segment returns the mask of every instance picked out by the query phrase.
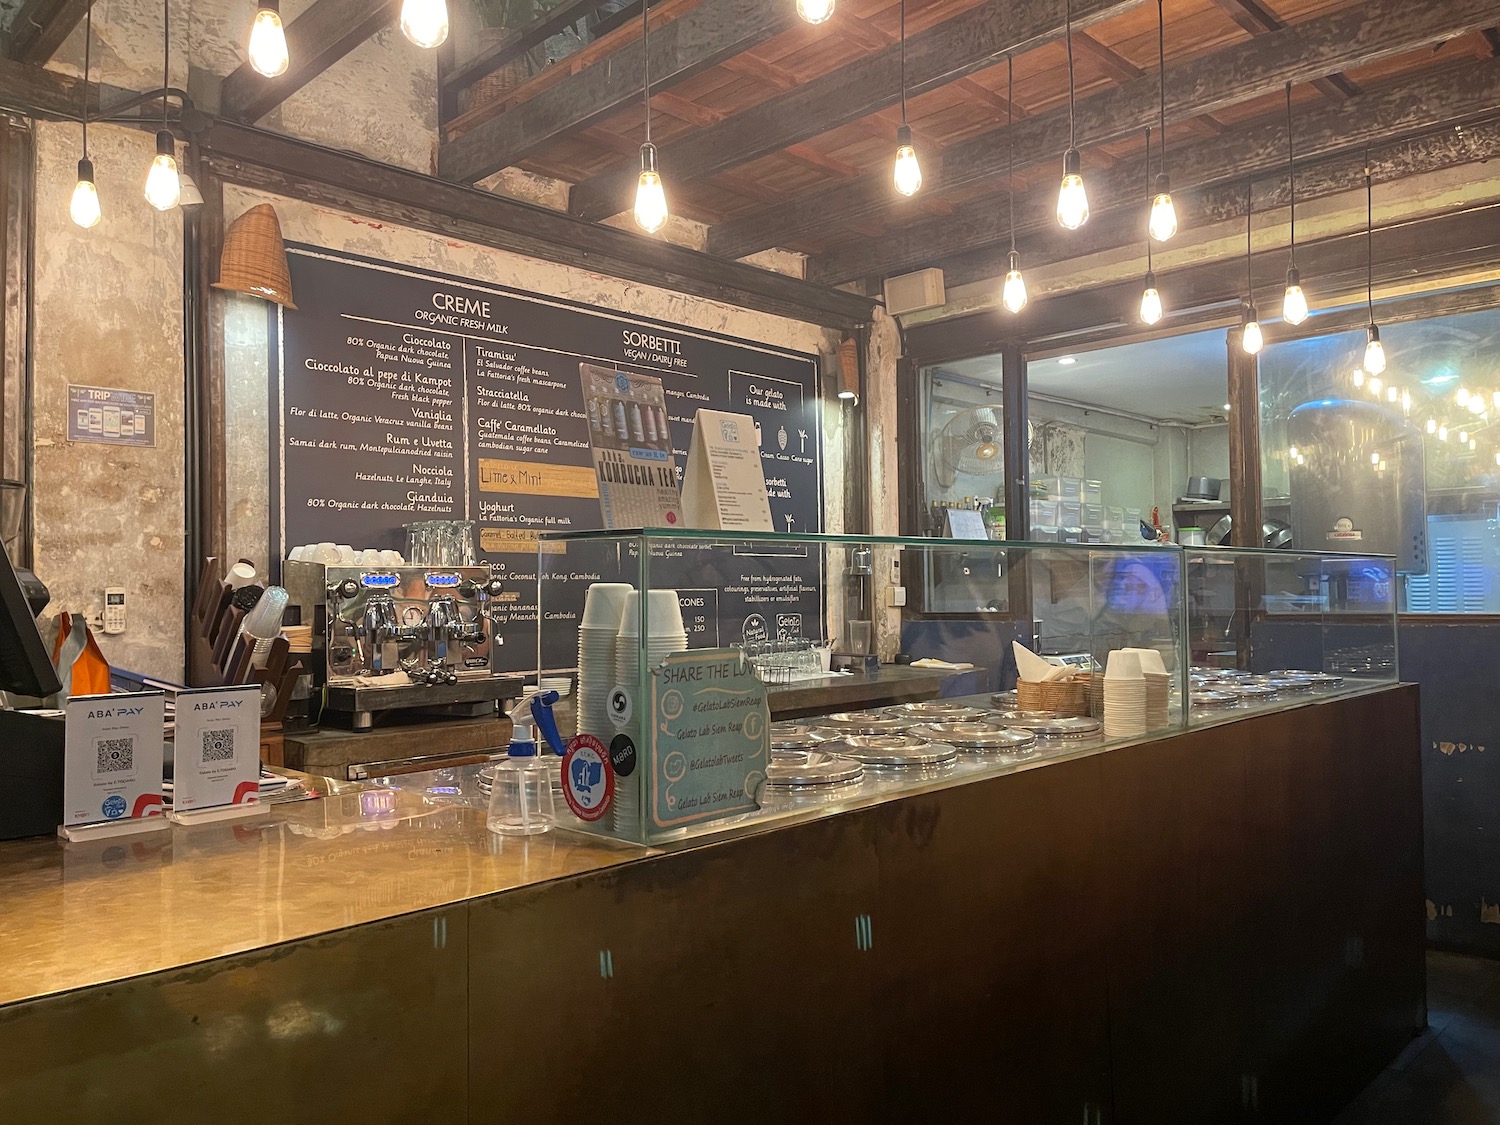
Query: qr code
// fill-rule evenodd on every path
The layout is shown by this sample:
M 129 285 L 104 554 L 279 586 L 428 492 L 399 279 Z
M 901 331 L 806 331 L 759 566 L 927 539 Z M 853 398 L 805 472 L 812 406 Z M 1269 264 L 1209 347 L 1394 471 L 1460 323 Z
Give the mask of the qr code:
M 233 761 L 235 754 L 235 743 L 234 732 L 231 728 L 222 730 L 206 730 L 202 732 L 202 763 Z
M 133 770 L 133 755 L 134 741 L 133 737 L 99 740 L 96 744 L 97 761 L 96 773 L 128 772 Z

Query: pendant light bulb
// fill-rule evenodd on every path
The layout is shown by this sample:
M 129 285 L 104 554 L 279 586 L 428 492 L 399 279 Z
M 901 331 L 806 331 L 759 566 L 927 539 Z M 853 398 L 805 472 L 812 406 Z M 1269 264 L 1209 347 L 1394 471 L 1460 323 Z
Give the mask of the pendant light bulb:
M 1020 270 L 1018 252 L 1011 250 L 1009 260 L 1009 269 L 1004 279 L 1002 289 L 1002 305 L 1013 314 L 1021 313 L 1028 301 L 1028 294 L 1024 278 Z
M 446 0 L 403 0 L 400 16 L 400 27 L 407 39 L 417 46 L 426 49 L 436 48 L 445 42 L 449 33 L 449 14 Z
M 1079 229 L 1087 222 L 1090 213 L 1087 193 L 1081 173 L 1081 158 L 1078 150 L 1070 148 L 1065 155 L 1064 172 L 1059 191 L 1056 213 L 1059 224 L 1070 231 Z
M 1296 326 L 1304 322 L 1310 313 L 1305 294 L 1300 284 L 1300 273 L 1295 266 L 1288 269 L 1283 306 L 1283 319 L 1286 323 Z
M 1166 242 L 1176 234 L 1178 229 L 1178 220 L 1170 190 L 1168 177 L 1164 172 L 1156 177 L 1155 195 L 1153 199 L 1148 226 L 1152 238 L 1159 242 Z
M 835 0 L 797 0 L 796 9 L 798 16 L 808 24 L 817 25 L 827 22 L 833 15 L 835 8 Z
M 894 168 L 894 183 L 898 192 L 905 196 L 912 196 L 920 189 L 922 182 L 922 173 L 912 141 L 909 125 L 903 124 L 898 127 L 897 146 Z
M 1242 347 L 1245 354 L 1256 355 L 1261 351 L 1264 344 L 1263 332 L 1258 322 L 1256 307 L 1252 304 L 1246 304 L 1242 312 Z
M 285 73 L 290 63 L 285 33 L 279 10 L 279 0 L 261 0 L 253 22 L 247 52 L 252 68 L 262 76 L 273 78 Z
M 1385 371 L 1387 364 L 1385 353 L 1380 337 L 1378 326 L 1372 322 L 1367 329 L 1367 346 L 1365 352 L 1363 364 L 1364 368 L 1373 375 L 1379 375 Z
M 657 233 L 665 224 L 669 214 L 662 181 L 656 165 L 656 150 L 654 144 L 647 142 L 641 148 L 641 171 L 639 176 L 633 212 L 636 224 L 648 234 Z
M 1148 272 L 1145 279 L 1145 284 L 1140 305 L 1140 319 L 1147 325 L 1154 325 L 1160 321 L 1164 311 L 1154 272 Z
M 159 211 L 171 210 L 178 205 L 180 198 L 180 181 L 175 155 L 175 147 L 173 135 L 169 129 L 157 132 L 157 153 L 149 169 L 144 192 L 146 200 Z
M 94 180 L 94 171 L 92 161 L 86 157 L 78 161 L 78 179 L 73 192 L 70 204 L 70 214 L 73 222 L 84 229 L 95 227 L 101 220 L 102 213 Z

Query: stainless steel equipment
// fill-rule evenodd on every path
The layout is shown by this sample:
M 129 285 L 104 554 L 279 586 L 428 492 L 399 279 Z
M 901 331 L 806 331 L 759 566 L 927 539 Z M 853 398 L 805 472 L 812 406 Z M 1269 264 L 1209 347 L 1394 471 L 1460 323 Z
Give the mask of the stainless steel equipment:
M 1403 419 L 1399 411 L 1374 402 L 1328 398 L 1305 403 L 1290 411 L 1287 424 L 1288 443 L 1298 452 L 1291 465 L 1291 520 L 1294 546 L 1306 550 L 1394 554 L 1398 571 L 1425 573 L 1427 569 L 1427 535 L 1425 513 L 1425 473 L 1422 434 Z
M 302 623 L 311 625 L 313 682 L 328 685 L 328 708 L 353 715 L 356 730 L 370 726 L 374 712 L 399 709 L 457 717 L 493 715 L 498 700 L 518 695 L 520 680 L 492 674 L 492 649 L 495 644 L 489 605 L 501 594 L 501 583 L 486 566 L 430 567 L 417 566 L 369 567 L 289 561 L 283 564 L 283 580 Z

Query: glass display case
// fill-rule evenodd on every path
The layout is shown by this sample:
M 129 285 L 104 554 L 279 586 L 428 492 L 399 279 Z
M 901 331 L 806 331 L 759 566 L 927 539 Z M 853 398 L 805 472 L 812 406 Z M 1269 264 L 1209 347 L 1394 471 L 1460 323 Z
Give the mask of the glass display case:
M 539 554 L 540 668 L 575 674 L 576 691 L 558 709 L 562 737 L 591 736 L 561 769 L 575 826 L 648 845 L 811 809 L 839 808 L 1187 727 L 1203 717 L 1182 707 L 1194 691 L 1189 672 L 1213 668 L 1216 680 L 1295 668 L 1326 679 L 1233 695 L 1232 710 L 1305 701 L 1310 690 L 1344 690 L 1395 680 L 1394 612 L 1388 558 L 1174 547 L 654 530 L 542 534 Z M 878 662 L 880 648 L 942 679 L 941 697 L 849 710 L 840 693 L 856 680 L 898 680 L 914 670 Z M 1066 673 L 1053 685 L 1033 666 L 1019 685 L 1015 642 Z
M 1199 722 L 1249 707 L 1276 705 L 1320 693 L 1340 692 L 1397 682 L 1397 613 L 1398 561 L 1393 555 L 1297 552 L 1288 550 L 1192 548 L 1182 550 L 1189 630 L 1191 718 Z

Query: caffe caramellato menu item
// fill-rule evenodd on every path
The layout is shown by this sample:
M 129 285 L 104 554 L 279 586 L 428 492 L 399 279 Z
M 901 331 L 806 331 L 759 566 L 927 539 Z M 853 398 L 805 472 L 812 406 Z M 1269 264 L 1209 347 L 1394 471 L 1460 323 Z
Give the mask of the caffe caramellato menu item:
M 823 528 L 822 409 L 817 357 L 577 303 L 302 245 L 287 247 L 297 310 L 274 308 L 271 383 L 271 542 L 278 555 L 289 545 L 325 541 L 402 550 L 406 522 L 474 519 L 481 556 L 506 583 L 496 620 L 496 670 L 568 667 L 575 639 L 571 628 L 548 630 L 538 656 L 538 533 L 604 528 L 595 447 L 611 432 L 634 459 L 654 457 L 669 465 L 678 485 L 699 408 L 745 414 L 754 420 L 776 531 L 819 533 Z M 693 647 L 716 647 L 764 636 L 816 636 L 822 628 L 822 557 L 798 547 L 771 546 L 683 553 L 652 569 L 652 584 L 679 588 Z M 548 613 L 564 624 L 576 623 L 587 584 L 614 576 L 549 574 Z M 643 378 L 661 380 L 661 402 L 645 396 Z M 623 380 L 629 393 L 607 392 Z

